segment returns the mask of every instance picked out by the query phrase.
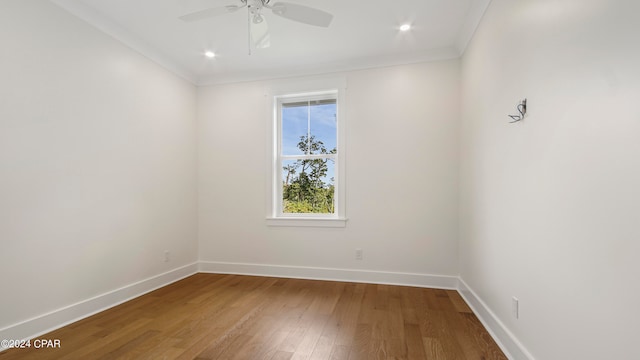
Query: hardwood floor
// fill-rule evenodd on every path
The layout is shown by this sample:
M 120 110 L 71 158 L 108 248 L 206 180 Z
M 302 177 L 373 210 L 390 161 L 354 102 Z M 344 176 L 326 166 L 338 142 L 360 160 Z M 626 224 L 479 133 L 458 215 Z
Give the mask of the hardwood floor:
M 188 278 L 42 336 L 37 339 L 60 339 L 60 349 L 13 349 L 0 353 L 1 359 L 286 359 L 507 359 L 456 291 L 397 286 L 229 275 L 197 274 Z

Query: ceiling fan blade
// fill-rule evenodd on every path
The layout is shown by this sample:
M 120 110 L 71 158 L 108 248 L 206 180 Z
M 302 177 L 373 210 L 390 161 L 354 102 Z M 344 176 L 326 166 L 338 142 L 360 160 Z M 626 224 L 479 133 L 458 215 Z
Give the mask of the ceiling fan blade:
M 327 12 L 317 9 L 301 5 L 282 2 L 278 2 L 269 7 L 274 14 L 288 19 L 306 24 L 322 27 L 328 27 L 332 21 L 333 15 Z
M 237 11 L 241 7 L 234 5 L 227 5 L 229 6 L 217 7 L 211 8 L 203 10 L 190 13 L 179 17 L 182 20 L 186 22 L 192 22 L 201 20 L 230 13 Z
M 266 20 L 263 15 L 256 15 L 251 22 L 251 37 L 253 44 L 255 48 L 262 49 L 270 47 L 270 37 L 268 25 Z

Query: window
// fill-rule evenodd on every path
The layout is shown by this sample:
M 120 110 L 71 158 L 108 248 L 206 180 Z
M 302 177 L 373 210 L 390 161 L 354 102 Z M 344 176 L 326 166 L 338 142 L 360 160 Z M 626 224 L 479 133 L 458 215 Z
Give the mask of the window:
M 269 225 L 286 226 L 322 226 L 341 227 L 345 226 L 344 209 L 344 160 L 342 103 L 340 90 L 273 95 L 273 130 L 271 138 L 271 197 L 268 221 Z

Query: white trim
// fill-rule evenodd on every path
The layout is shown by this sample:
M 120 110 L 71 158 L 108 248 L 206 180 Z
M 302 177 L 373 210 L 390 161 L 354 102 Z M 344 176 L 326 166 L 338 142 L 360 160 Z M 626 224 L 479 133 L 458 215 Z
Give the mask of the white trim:
M 199 266 L 199 271 L 205 273 L 230 274 L 303 279 L 336 281 L 394 285 L 420 287 L 457 290 L 458 278 L 454 276 L 379 271 L 346 269 L 288 266 L 260 264 L 220 262 L 200 261 Z
M 259 264 L 200 261 L 199 266 L 199 272 L 206 273 L 229 274 L 317 280 L 342 281 L 349 282 L 381 284 L 457 290 L 497 344 L 510 360 L 536 360 L 518 339 L 514 336 L 488 307 L 464 281 L 457 276 L 391 272 L 363 270 L 290 266 Z
M 34 338 L 108 309 L 175 282 L 197 273 L 198 263 L 193 263 L 131 284 L 120 288 L 64 307 L 0 329 L 0 339 L 19 339 L 24 340 Z
M 358 57 L 344 60 L 338 60 L 299 67 L 286 67 L 274 69 L 267 72 L 259 69 L 229 73 L 220 73 L 198 76 L 167 54 L 150 45 L 91 6 L 81 1 L 73 0 L 49 0 L 53 3 L 105 33 L 175 74 L 197 86 L 206 86 L 253 81 L 260 81 L 285 78 L 296 76 L 310 76 L 343 72 L 356 71 L 402 65 L 457 59 L 461 56 L 474 33 L 488 5 L 491 0 L 477 0 L 471 1 L 471 7 L 467 15 L 467 20 L 459 33 L 454 45 L 449 47 L 430 49 L 405 53 Z
M 106 34 L 110 36 L 169 71 L 194 85 L 198 84 L 198 79 L 196 75 L 171 59 L 171 57 L 139 38 L 129 31 L 119 25 L 89 5 L 82 1 L 66 0 L 50 0 L 55 4 L 94 27 Z
M 244 71 L 233 73 L 223 73 L 201 76 L 198 81 L 197 86 L 206 86 L 236 83 L 254 81 L 263 81 L 296 77 L 311 76 L 315 76 L 373 69 L 404 65 L 451 60 L 460 58 L 460 53 L 456 46 L 439 48 L 416 52 L 354 58 L 345 60 L 339 60 L 301 67 L 290 67 L 277 69 L 273 69 L 268 72 L 258 70 Z
M 34 338 L 121 304 L 197 273 L 210 273 L 305 279 L 408 286 L 442 289 L 457 290 L 507 357 L 512 360 L 536 360 L 525 347 L 508 329 L 472 289 L 461 278 L 455 276 L 378 271 L 359 269 L 344 269 L 225 262 L 199 261 L 143 280 L 97 296 L 21 322 L 0 329 L 0 339 L 19 339 L 24 340 Z
M 273 97 L 281 97 L 290 94 L 320 94 L 328 92 L 335 92 L 335 90 L 345 90 L 347 87 L 347 81 L 345 76 L 330 76 L 305 77 L 301 78 L 281 79 L 272 81 L 266 90 L 266 95 L 267 94 Z
M 270 115 L 268 119 L 266 149 L 267 158 L 266 185 L 266 223 L 270 226 L 331 227 L 346 227 L 346 178 L 345 174 L 346 128 L 346 95 L 347 81 L 345 76 L 323 77 L 300 78 L 275 81 L 269 84 L 265 90 L 266 103 L 268 107 L 265 113 Z M 282 183 L 281 174 L 278 170 L 282 153 L 278 147 L 281 142 L 280 125 L 280 104 L 283 99 L 291 99 L 301 97 L 324 97 L 329 95 L 336 98 L 337 104 L 337 156 L 335 155 L 335 214 L 309 216 L 303 217 L 290 214 L 282 214 L 281 202 L 277 200 L 282 198 L 281 187 L 277 185 Z
M 329 154 L 322 154 L 300 155 L 280 155 L 280 159 L 283 160 L 289 160 L 308 159 L 310 160 L 315 159 L 337 159 L 337 158 L 336 154 L 332 154 L 328 153 Z
M 336 165 L 334 171 L 334 176 L 337 180 L 334 185 L 334 196 L 337 195 L 334 202 L 334 206 L 335 214 L 303 214 L 315 216 L 307 216 L 310 220 L 316 217 L 323 218 L 344 215 L 340 211 L 339 196 L 341 191 L 340 184 L 339 165 L 344 156 L 341 156 L 341 151 L 339 141 L 340 123 L 342 120 L 340 117 L 340 106 L 339 102 L 340 90 L 336 90 L 308 93 L 279 95 L 275 97 L 274 102 L 276 115 L 274 119 L 276 126 L 275 134 L 276 152 L 274 155 L 276 159 L 272 174 L 275 175 L 274 200 L 277 199 L 274 205 L 273 214 L 274 218 L 288 218 L 290 214 L 283 213 L 283 188 L 281 184 L 283 183 L 282 172 L 283 161 L 288 160 L 327 159 L 333 159 Z M 309 101 L 316 100 L 334 100 L 336 105 L 336 114 L 337 118 L 336 131 L 336 144 L 337 154 L 321 154 L 283 155 L 282 145 L 283 141 L 282 125 L 283 117 L 282 109 L 284 104 L 295 102 L 307 102 L 307 136 L 310 142 L 311 135 L 310 132 L 311 127 L 310 108 Z M 284 222 L 279 226 L 297 226 L 295 222 Z
M 459 31 L 455 44 L 459 56 L 462 56 L 466 50 L 478 27 L 483 17 L 491 2 L 491 0 L 475 0 L 470 2 L 470 8 L 463 23 L 463 27 Z
M 269 217 L 265 220 L 268 226 L 279 226 L 284 227 L 288 226 L 305 227 L 327 227 L 342 228 L 346 227 L 347 218 L 325 218 L 299 217 Z
M 509 359 L 514 360 L 534 360 L 534 358 L 519 340 L 508 329 L 472 289 L 459 277 L 458 291 L 498 345 Z

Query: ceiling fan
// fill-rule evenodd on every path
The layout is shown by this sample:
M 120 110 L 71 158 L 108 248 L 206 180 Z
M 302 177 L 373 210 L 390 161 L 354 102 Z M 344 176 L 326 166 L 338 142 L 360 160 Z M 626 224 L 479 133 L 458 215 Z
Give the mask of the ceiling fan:
M 328 27 L 333 19 L 333 15 L 327 12 L 307 6 L 285 2 L 272 2 L 272 0 L 239 0 L 241 4 L 235 5 L 230 5 L 210 8 L 186 14 L 178 18 L 186 22 L 194 22 L 229 13 L 233 13 L 246 7 L 248 12 L 249 42 L 250 40 L 249 50 L 251 50 L 251 43 L 257 49 L 268 48 L 270 45 L 270 37 L 269 30 L 266 19 L 262 13 L 263 9 L 268 9 L 275 15 L 291 20 L 310 25 L 321 27 Z

